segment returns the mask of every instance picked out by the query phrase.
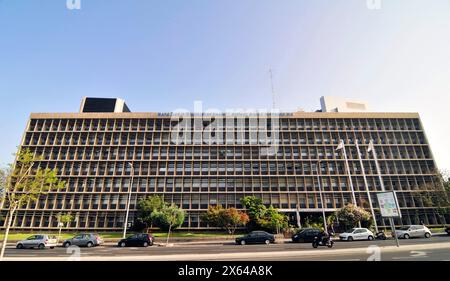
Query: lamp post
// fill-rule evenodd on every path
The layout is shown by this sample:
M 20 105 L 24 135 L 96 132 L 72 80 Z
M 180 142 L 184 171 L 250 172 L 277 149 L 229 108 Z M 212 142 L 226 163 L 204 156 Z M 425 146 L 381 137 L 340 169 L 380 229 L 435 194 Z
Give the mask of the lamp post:
M 382 192 L 384 192 L 386 191 L 382 177 L 381 170 L 379 165 L 378 158 L 377 154 L 375 150 L 374 142 L 371 138 L 369 145 L 368 152 L 372 152 L 373 157 L 374 159 L 377 172 Z M 390 216 L 389 221 L 391 228 L 393 234 L 395 234 L 395 224 L 393 218 L 391 217 Z M 399 245 L 398 236 L 396 235 L 395 235 L 396 243 L 397 247 L 401 246 Z M 395 191 L 394 194 L 395 196 Z
M 126 234 L 128 225 L 128 220 L 130 207 L 132 190 L 134 177 L 134 167 L 132 163 L 130 162 L 126 163 L 131 166 L 131 180 L 128 194 L 128 198 L 126 212 L 125 221 L 124 225 L 123 238 L 126 238 Z
M 316 173 L 319 189 L 320 198 L 322 209 L 322 213 L 324 224 L 324 229 L 326 233 L 327 231 L 327 225 L 323 199 L 322 192 L 322 186 L 320 177 L 321 175 L 321 169 L 320 165 L 322 161 L 323 160 L 319 160 L 316 165 Z

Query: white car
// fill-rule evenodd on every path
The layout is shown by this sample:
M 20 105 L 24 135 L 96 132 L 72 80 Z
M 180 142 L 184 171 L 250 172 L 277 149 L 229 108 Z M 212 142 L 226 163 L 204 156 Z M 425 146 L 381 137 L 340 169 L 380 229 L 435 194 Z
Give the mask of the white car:
M 398 230 L 395 231 L 395 235 L 399 238 L 402 238 L 407 239 L 415 237 L 421 237 L 430 238 L 431 236 L 431 232 L 426 226 L 422 225 L 408 225 L 403 227 L 402 227 Z
M 369 229 L 365 228 L 354 228 L 350 230 L 340 234 L 339 236 L 340 240 L 348 241 L 359 240 L 373 240 L 374 238 L 374 234 Z
M 16 244 L 16 248 L 18 249 L 33 248 L 43 249 L 48 248 L 52 249 L 57 246 L 57 240 L 56 236 L 52 235 L 47 235 L 43 234 L 41 235 L 33 235 L 29 237 L 25 240 L 18 241 Z

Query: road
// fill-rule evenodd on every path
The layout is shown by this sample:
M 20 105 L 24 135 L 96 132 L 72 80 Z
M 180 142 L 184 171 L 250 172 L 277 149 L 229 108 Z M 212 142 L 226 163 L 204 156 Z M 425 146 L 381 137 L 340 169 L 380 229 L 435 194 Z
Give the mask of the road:
M 334 249 L 324 247 L 313 249 L 310 243 L 285 243 L 266 245 L 235 245 L 231 243 L 200 245 L 176 245 L 172 247 L 160 247 L 156 246 L 145 248 L 119 248 L 113 245 L 106 245 L 94 248 L 60 248 L 41 250 L 34 249 L 20 250 L 8 245 L 5 256 L 9 260 L 204 260 L 243 261 L 247 260 L 258 261 L 270 261 L 283 260 L 287 261 L 338 260 L 440 260 L 450 260 L 450 236 L 437 236 L 429 239 L 424 238 L 418 239 L 400 240 L 400 248 L 395 247 L 395 240 L 375 241 L 358 241 L 348 242 L 336 241 Z

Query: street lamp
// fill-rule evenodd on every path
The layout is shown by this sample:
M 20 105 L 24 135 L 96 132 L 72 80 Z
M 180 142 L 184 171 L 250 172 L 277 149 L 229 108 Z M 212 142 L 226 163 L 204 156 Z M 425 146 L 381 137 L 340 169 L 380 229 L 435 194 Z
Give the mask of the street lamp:
M 322 186 L 320 177 L 321 175 L 321 167 L 320 167 L 322 160 L 319 160 L 316 165 L 317 174 L 316 172 L 316 174 L 319 187 L 320 200 L 321 202 L 323 219 L 324 223 L 324 229 L 326 233 L 327 231 L 327 224 L 325 212 L 324 207 L 324 205 L 322 193 Z
M 124 225 L 123 238 L 126 238 L 126 234 L 127 230 L 129 213 L 130 207 L 132 190 L 134 177 L 134 167 L 132 163 L 130 162 L 126 163 L 131 166 L 131 179 L 128 195 L 127 207 L 126 212 L 125 221 Z

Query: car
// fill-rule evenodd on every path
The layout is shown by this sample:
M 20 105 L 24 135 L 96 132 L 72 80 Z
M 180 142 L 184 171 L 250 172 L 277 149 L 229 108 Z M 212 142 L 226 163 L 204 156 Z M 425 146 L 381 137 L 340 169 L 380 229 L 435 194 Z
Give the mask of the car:
M 415 237 L 421 237 L 430 238 L 431 236 L 431 232 L 426 226 L 422 225 L 406 225 L 397 230 L 395 230 L 395 234 L 393 234 L 399 238 L 407 239 Z
M 450 235 L 450 226 L 446 226 L 445 232 L 449 235 Z
M 141 246 L 146 247 L 151 246 L 153 245 L 154 237 L 148 234 L 144 233 L 142 234 L 138 234 L 132 235 L 124 239 L 122 239 L 118 242 L 118 246 L 120 247 L 135 246 Z
M 373 232 L 366 228 L 353 228 L 350 230 L 340 234 L 339 236 L 340 240 L 346 241 L 361 240 L 369 240 L 369 241 L 374 239 L 374 235 Z
M 316 237 L 320 234 L 321 230 L 316 228 L 306 228 L 302 229 L 292 236 L 292 242 L 297 243 L 310 243 L 314 241 L 315 237 Z
M 85 233 L 87 234 L 81 234 L 77 235 L 72 238 L 68 239 L 63 242 L 63 247 L 67 248 L 72 245 L 76 246 L 85 247 L 91 248 L 90 247 L 98 246 L 102 244 L 103 244 L 103 240 L 99 235 L 90 233 Z
M 18 241 L 16 244 L 16 248 L 19 249 L 34 248 L 43 249 L 48 248 L 52 249 L 57 246 L 57 240 L 56 236 L 52 235 L 43 234 L 39 234 L 37 235 L 33 235 L 24 240 Z
M 236 244 L 244 245 L 247 244 L 268 244 L 273 243 L 275 242 L 275 238 L 273 234 L 268 233 L 264 231 L 253 231 L 248 234 L 244 236 L 236 238 Z

